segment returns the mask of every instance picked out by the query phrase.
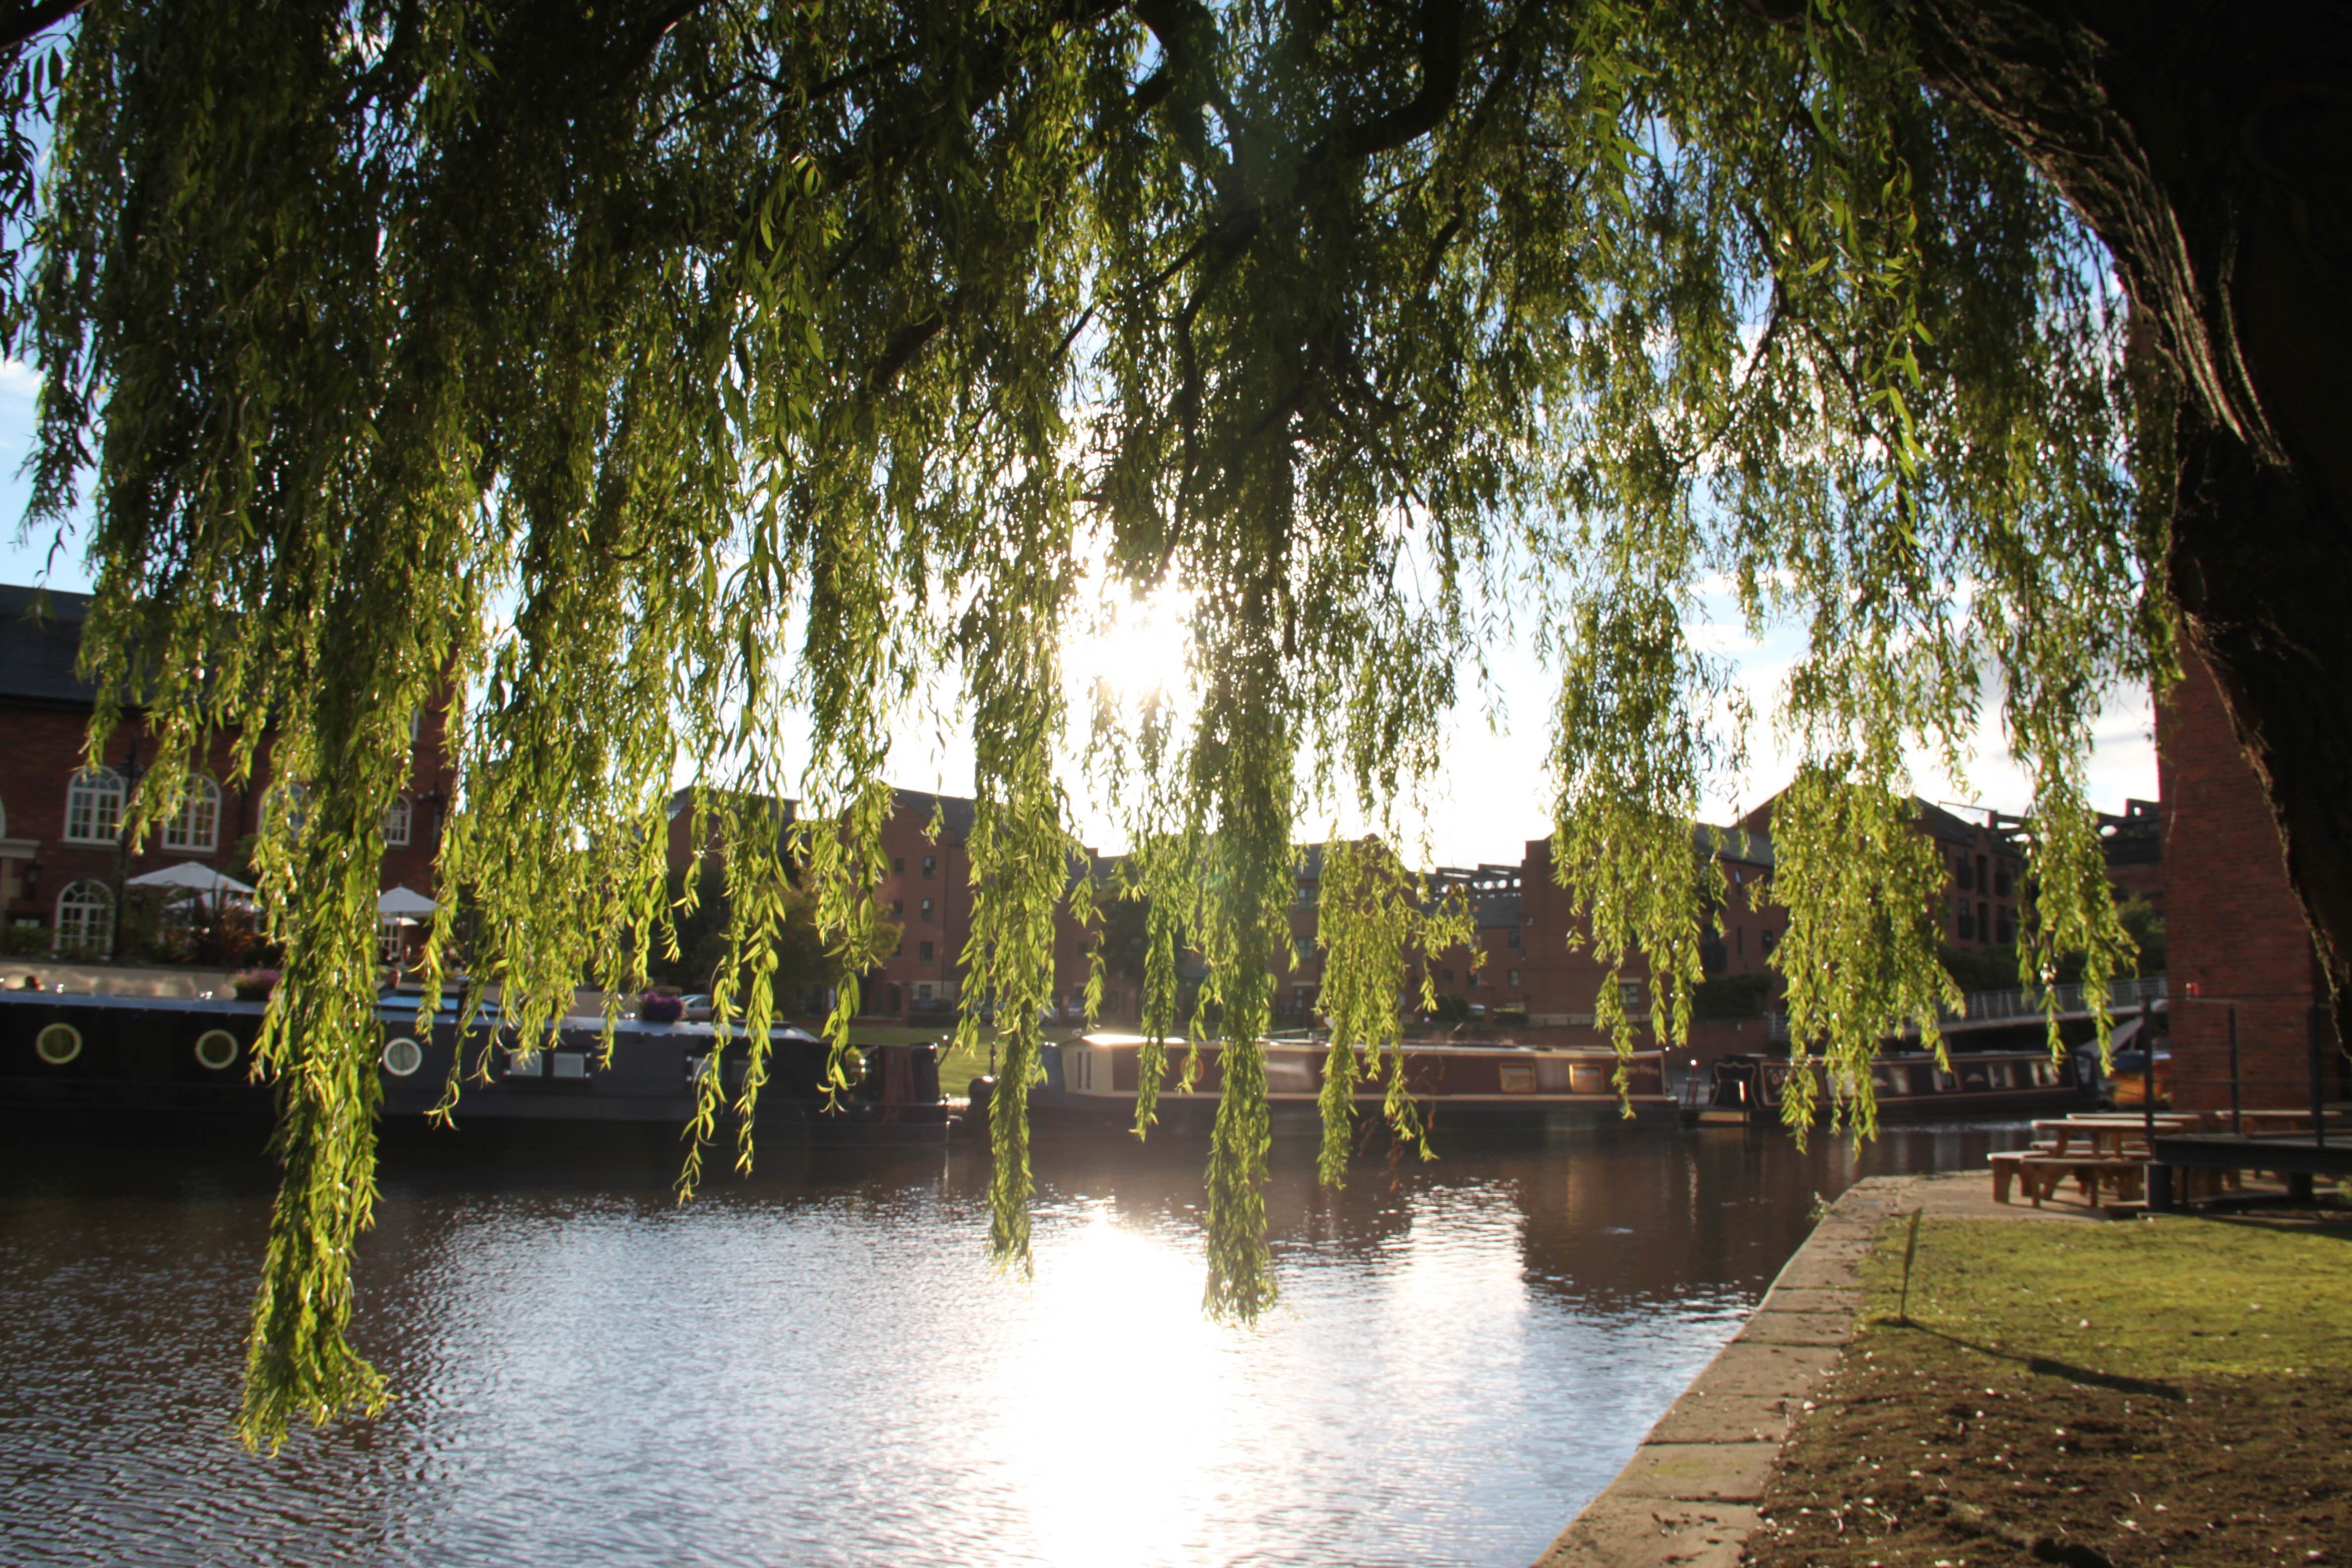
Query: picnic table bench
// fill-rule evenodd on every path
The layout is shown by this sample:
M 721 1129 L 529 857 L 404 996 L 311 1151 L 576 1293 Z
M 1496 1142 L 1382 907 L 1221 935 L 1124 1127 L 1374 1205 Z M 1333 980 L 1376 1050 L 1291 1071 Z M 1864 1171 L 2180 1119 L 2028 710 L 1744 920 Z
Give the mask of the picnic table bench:
M 2112 1181 L 2118 1202 L 2139 1196 L 2144 1188 L 2145 1172 L 2152 1154 L 2146 1142 L 2149 1121 L 2143 1116 L 2084 1115 L 2060 1120 L 2036 1120 L 2032 1127 L 2041 1136 L 2031 1149 L 1998 1152 L 1990 1157 L 1996 1203 L 2008 1204 L 2012 1185 L 2020 1185 L 2036 1208 L 2053 1193 L 2058 1184 L 2071 1175 L 2080 1184 L 2085 1202 L 2096 1204 L 2099 1185 Z M 2158 1132 L 2178 1132 L 2194 1126 L 2200 1119 L 2193 1115 L 2168 1114 L 2153 1119 Z

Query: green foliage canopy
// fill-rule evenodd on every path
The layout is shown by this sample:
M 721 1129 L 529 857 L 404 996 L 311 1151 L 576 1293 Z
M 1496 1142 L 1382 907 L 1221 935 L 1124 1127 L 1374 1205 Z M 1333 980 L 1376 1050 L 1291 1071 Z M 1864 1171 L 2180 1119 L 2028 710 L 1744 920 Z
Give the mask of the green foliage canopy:
M 1924 89 L 1882 0 L 1819 0 L 1788 26 L 1690 0 L 838 4 L 100 1 L 20 57 L 16 121 L 53 129 L 6 321 L 46 374 L 36 518 L 92 502 L 90 659 L 114 701 L 142 692 L 166 742 L 135 804 L 151 816 L 205 735 L 227 731 L 310 787 L 307 811 L 278 814 L 256 858 L 288 960 L 259 1055 L 285 1086 L 284 1182 L 253 1321 L 246 1430 L 257 1442 L 383 1395 L 343 1335 L 373 1185 L 374 867 L 417 710 L 445 700 L 460 784 L 438 869 L 525 1033 L 547 1030 L 577 980 L 628 993 L 673 936 L 662 808 L 679 777 L 706 781 L 695 838 L 724 846 L 730 929 L 718 1000 L 764 1041 L 793 880 L 765 802 L 796 795 L 814 921 L 845 980 L 887 941 L 875 898 L 895 721 L 944 676 L 977 750 L 971 986 L 1007 1026 L 994 1121 L 996 1246 L 1027 1247 L 1025 1109 L 1058 900 L 1092 914 L 1093 883 L 1069 876 L 1073 786 L 1120 802 L 1139 851 L 1148 1022 L 1171 1031 L 1179 937 L 1201 952 L 1226 1045 L 1210 1175 L 1211 1305 L 1248 1315 L 1273 1299 L 1263 1231 L 1264 1032 L 1302 826 L 1335 801 L 1382 826 L 1441 763 L 1441 723 L 1505 616 L 1524 616 L 1559 661 L 1555 854 L 1606 960 L 1647 954 L 1669 1035 L 1685 1025 L 1713 872 L 1689 850 L 1692 814 L 1740 755 L 1747 714 L 1686 626 L 1704 587 L 1727 582 L 1752 626 L 1791 617 L 1808 629 L 1783 718 L 1805 768 L 1774 819 L 1793 1034 L 1829 1051 L 1848 1115 L 1867 1128 L 1874 1042 L 1949 997 L 1926 910 L 1942 869 L 1907 820 L 1906 746 L 1957 755 L 1990 701 L 2033 784 L 2041 948 L 2081 952 L 2095 980 L 2123 960 L 2082 773 L 2100 694 L 2167 664 L 2166 623 L 2144 591 L 2167 515 L 2129 480 L 2134 436 L 2162 388 L 2134 380 L 2097 245 L 2004 142 Z M 1095 573 L 1137 593 L 1176 584 L 1192 603 L 1188 700 L 1087 714 L 1069 695 L 1064 636 Z M 1329 992 L 1377 1047 L 1418 908 L 1368 853 L 1322 913 Z

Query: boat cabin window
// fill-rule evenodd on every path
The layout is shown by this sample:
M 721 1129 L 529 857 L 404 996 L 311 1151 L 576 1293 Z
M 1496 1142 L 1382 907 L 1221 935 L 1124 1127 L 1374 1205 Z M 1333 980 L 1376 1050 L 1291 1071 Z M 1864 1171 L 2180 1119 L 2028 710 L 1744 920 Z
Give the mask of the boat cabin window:
M 1881 1065 L 1872 1068 L 1872 1079 L 1878 1093 L 1886 1096 L 1905 1096 L 1912 1091 L 1908 1067 Z
M 1932 1070 L 1935 1092 L 1953 1092 L 1958 1089 L 1958 1079 L 1955 1073 L 1937 1067 Z
M 1538 1088 L 1538 1076 L 1534 1064 L 1507 1062 L 1498 1065 L 1499 1086 L 1503 1093 L 1535 1093 Z
M 1611 1066 L 1601 1061 L 1577 1061 L 1570 1066 L 1570 1091 L 1577 1094 L 1604 1094 L 1610 1092 Z

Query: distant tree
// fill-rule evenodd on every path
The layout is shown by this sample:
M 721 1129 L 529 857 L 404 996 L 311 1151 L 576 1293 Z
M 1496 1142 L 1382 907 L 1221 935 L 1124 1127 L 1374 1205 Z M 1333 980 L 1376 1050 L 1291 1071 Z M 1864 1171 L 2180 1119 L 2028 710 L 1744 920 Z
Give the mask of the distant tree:
M 685 895 L 689 874 L 684 868 L 670 872 L 668 889 L 675 920 L 676 958 L 657 952 L 648 962 L 648 978 L 698 993 L 712 991 L 729 954 L 729 931 L 733 921 L 721 867 L 705 860 L 693 874 L 697 894 L 689 909 Z M 779 1011 L 797 1011 L 799 999 L 811 990 L 823 990 L 834 977 L 815 920 L 814 899 L 795 889 L 788 898 L 782 928 L 775 938 L 776 963 L 769 980 Z
M 257 854 L 287 973 L 257 1053 L 286 1084 L 285 1182 L 253 1324 L 247 1434 L 381 1398 L 342 1335 L 372 1182 L 373 869 L 415 712 L 455 670 L 456 790 L 438 897 L 481 914 L 470 963 L 529 1023 L 577 983 L 640 984 L 662 916 L 667 802 L 678 768 L 750 799 L 802 798 L 813 918 L 843 973 L 871 968 L 893 725 L 936 682 L 968 712 L 977 757 L 971 981 L 1008 1021 L 994 1120 L 993 1243 L 1026 1257 L 1026 1107 L 1059 898 L 1074 898 L 1060 741 L 1083 729 L 1103 795 L 1127 808 L 1151 908 L 1147 1022 L 1168 1026 L 1181 931 L 1229 1037 L 1207 1212 L 1213 1304 L 1249 1315 L 1274 1296 L 1263 1239 L 1262 1032 L 1302 820 L 1350 797 L 1381 826 L 1441 762 L 1443 720 L 1503 616 L 1523 614 L 1559 658 L 1554 853 L 1605 962 L 1643 952 L 1667 1036 L 1686 1023 L 1706 882 L 1687 824 L 1739 753 L 1746 716 L 1723 663 L 1685 629 L 1703 586 L 1806 628 L 1783 711 L 1802 770 L 1774 817 L 1791 1031 L 1859 1066 L 1879 1038 L 1951 999 L 1926 910 L 1944 869 L 1908 823 L 1906 750 L 1958 751 L 1990 701 L 2032 790 L 2041 922 L 2020 969 L 2079 950 L 2095 982 L 2126 952 L 2101 868 L 2083 767 L 2101 694 L 2168 673 L 2176 626 L 2213 668 L 2272 795 L 2294 877 L 2339 993 L 2352 951 L 2347 468 L 2347 11 L 2306 3 L 2164 7 L 2103 0 L 1438 0 L 1338 6 L 1164 0 L 910 3 L 102 0 L 0 7 L 0 328 L 45 375 L 34 518 L 61 521 L 89 486 L 100 730 L 135 696 L 158 716 L 163 751 L 133 804 L 152 815 L 210 732 L 277 727 L 271 766 L 310 788 Z M 1180 698 L 1070 722 L 1062 636 L 1095 569 L 1123 589 L 1181 588 L 1192 637 Z M 772 816 L 723 810 L 734 952 L 765 973 L 794 887 Z M 1373 973 L 1373 950 L 1327 910 L 1322 938 Z

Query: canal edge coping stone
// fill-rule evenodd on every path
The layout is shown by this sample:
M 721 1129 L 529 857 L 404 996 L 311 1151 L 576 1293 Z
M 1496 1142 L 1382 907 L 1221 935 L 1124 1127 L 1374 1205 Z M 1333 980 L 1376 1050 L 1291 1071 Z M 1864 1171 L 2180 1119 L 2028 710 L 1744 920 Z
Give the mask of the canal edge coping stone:
M 1737 1568 L 1769 1476 L 1807 1395 L 1836 1366 L 1861 1304 L 1859 1268 L 1883 1220 L 1896 1213 L 1913 1177 L 1881 1175 L 1858 1182 L 1839 1197 L 1781 1270 L 1748 1321 L 1653 1426 L 1615 1479 L 1588 1504 L 1536 1563 L 1540 1568 Z

